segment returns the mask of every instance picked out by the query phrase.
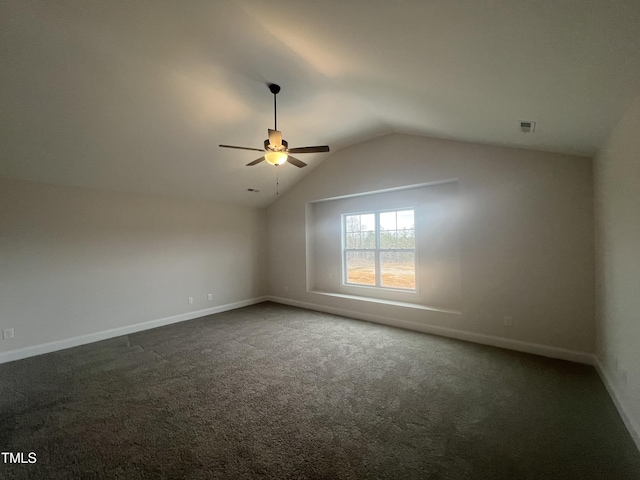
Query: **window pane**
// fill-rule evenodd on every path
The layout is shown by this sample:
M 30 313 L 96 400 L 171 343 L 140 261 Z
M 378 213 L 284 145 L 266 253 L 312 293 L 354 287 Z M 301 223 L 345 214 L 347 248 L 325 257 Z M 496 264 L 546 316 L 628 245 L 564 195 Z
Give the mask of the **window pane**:
M 375 285 L 375 252 L 347 252 L 346 257 L 347 283 L 366 285 Z
M 363 231 L 375 231 L 375 214 L 363 214 L 365 215 L 360 215 L 360 230 Z
M 347 215 L 345 219 L 346 227 L 346 231 L 349 232 L 356 232 L 360 231 L 360 216 L 358 215 Z
M 362 236 L 361 247 L 359 248 L 371 249 L 375 249 L 376 247 L 375 231 L 368 231 L 366 232 L 362 232 Z
M 414 210 L 406 210 L 402 211 L 397 211 L 397 230 L 410 229 L 415 229 L 414 216 Z
M 382 284 L 385 287 L 402 288 L 415 290 L 415 252 L 381 252 L 380 257 Z
M 397 232 L 397 248 L 402 249 L 406 248 L 409 249 L 415 249 L 415 230 L 401 230 Z
M 360 233 L 358 232 L 356 233 L 347 233 L 346 240 L 346 248 L 349 249 L 354 249 L 361 248 L 360 243 Z
M 397 230 L 396 223 L 396 211 L 392 212 L 380 212 L 380 230 Z
M 391 249 L 396 248 L 397 242 L 397 233 L 394 229 L 394 231 L 380 231 L 380 248 L 385 249 Z

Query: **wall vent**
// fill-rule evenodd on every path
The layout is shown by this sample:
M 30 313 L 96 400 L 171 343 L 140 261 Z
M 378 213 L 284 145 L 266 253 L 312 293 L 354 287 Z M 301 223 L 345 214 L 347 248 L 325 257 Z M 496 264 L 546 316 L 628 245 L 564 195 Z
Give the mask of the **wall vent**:
M 521 121 L 519 122 L 520 126 L 520 131 L 523 133 L 534 133 L 535 131 L 535 126 L 536 122 L 534 121 Z

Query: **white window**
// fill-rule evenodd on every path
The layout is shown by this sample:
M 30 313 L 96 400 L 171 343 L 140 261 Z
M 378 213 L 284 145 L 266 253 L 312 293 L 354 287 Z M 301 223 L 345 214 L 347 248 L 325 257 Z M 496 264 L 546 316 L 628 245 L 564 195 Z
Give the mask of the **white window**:
M 415 216 L 413 208 L 398 210 L 348 214 L 343 215 L 343 283 L 349 285 L 359 285 L 416 291 L 415 256 Z

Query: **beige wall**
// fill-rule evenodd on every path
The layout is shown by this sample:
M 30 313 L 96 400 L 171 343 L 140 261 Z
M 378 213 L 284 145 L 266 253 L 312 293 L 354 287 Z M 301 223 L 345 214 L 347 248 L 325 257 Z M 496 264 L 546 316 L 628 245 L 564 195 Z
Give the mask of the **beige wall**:
M 0 327 L 16 329 L 14 340 L 0 340 L 0 353 L 12 350 L 127 326 L 255 298 L 265 294 L 265 256 L 266 214 L 264 210 L 208 203 L 111 193 L 94 190 L 62 187 L 0 178 Z M 207 301 L 207 293 L 213 293 L 213 300 Z M 195 300 L 191 306 L 187 300 L 190 296 Z
M 603 369 L 632 425 L 637 442 L 640 448 L 640 97 L 638 97 L 612 133 L 606 145 L 598 155 L 595 161 L 597 256 L 597 283 L 598 357 Z
M 595 352 L 592 162 L 587 158 L 403 135 L 389 135 L 337 152 L 272 205 L 268 211 L 269 247 L 269 287 L 271 295 L 297 302 L 404 320 L 410 322 L 511 339 L 584 352 Z M 461 213 L 460 243 L 461 315 L 456 315 L 328 296 L 306 292 L 307 274 L 306 242 L 305 217 L 309 202 L 339 196 L 458 178 Z M 513 327 L 503 326 L 504 315 L 513 317 Z

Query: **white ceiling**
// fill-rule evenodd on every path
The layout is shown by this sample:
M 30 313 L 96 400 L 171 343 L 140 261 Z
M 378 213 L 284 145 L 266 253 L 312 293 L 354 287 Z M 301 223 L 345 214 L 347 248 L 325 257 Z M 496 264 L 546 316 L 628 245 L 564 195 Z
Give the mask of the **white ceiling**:
M 369 138 L 399 132 L 593 156 L 640 88 L 640 0 L 465 0 L 432 1 L 408 0 L 182 1 L 114 2 L 8 0 L 0 3 L 0 175 L 52 183 L 211 200 L 262 207 L 274 201 L 277 170 L 282 193 L 331 154 L 299 155 L 310 167 L 243 166 L 260 153 L 217 148 L 218 143 L 260 147 L 273 123 L 273 100 L 266 83 L 279 83 L 278 126 L 291 146 L 329 144 L 333 151 Z M 519 132 L 518 120 L 537 120 L 536 133 L 528 136 Z M 261 193 L 248 193 L 247 188 L 259 188 Z

